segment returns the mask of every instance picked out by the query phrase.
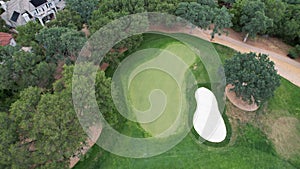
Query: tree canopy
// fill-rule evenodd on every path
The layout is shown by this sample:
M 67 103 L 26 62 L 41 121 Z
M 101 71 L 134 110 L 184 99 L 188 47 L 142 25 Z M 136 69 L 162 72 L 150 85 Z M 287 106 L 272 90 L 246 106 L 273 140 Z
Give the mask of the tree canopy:
M 204 30 L 209 29 L 211 24 L 214 24 L 213 30 L 211 34 L 212 39 L 216 33 L 220 35 L 224 32 L 224 28 L 228 28 L 232 26 L 231 20 L 232 16 L 225 7 L 219 8 L 217 8 L 216 4 L 211 2 L 212 1 L 199 1 L 199 3 L 195 2 L 185 2 L 179 3 L 177 8 L 175 14 L 189 21 L 196 26 L 197 26 Z
M 71 29 L 80 30 L 82 29 L 82 19 L 78 12 L 69 10 L 67 9 L 65 9 L 57 13 L 56 18 L 50 22 L 46 23 L 46 26 L 49 27 L 66 27 Z
M 0 86 L 0 90 L 4 90 L 19 91 L 30 86 L 37 86 L 47 88 L 52 84 L 53 80 L 52 74 L 55 68 L 53 64 L 45 62 L 43 56 L 37 55 L 35 53 L 25 52 L 16 47 L 6 46 L 4 47 L 0 47 L 0 59 L 2 63 L 0 66 L 0 79 L 1 83 Z
M 250 37 L 254 37 L 259 33 L 264 33 L 268 30 L 266 29 L 270 27 L 273 25 L 273 20 L 269 18 L 265 15 L 265 4 L 259 0 L 255 0 L 257 1 L 247 1 L 242 5 L 241 10 L 240 23 L 242 27 L 242 31 L 246 33 L 248 33 L 247 34 L 244 40 L 245 41 L 247 40 L 248 34 Z
M 59 60 L 66 61 L 75 61 L 73 60 L 77 58 L 79 52 L 83 46 L 86 41 L 86 38 L 83 32 L 81 32 L 71 29 L 63 27 L 55 27 L 51 28 L 45 28 L 41 30 L 39 34 L 36 35 L 36 39 L 43 48 L 45 49 L 47 58 L 46 56 L 47 61 L 54 61 L 55 63 Z
M 78 12 L 82 19 L 84 23 L 87 23 L 88 21 L 91 17 L 92 12 L 98 8 L 99 2 L 100 1 L 94 0 L 83 0 L 85 1 L 79 0 L 66 0 L 67 8 L 68 9 L 72 10 L 70 11 Z
M 51 92 L 37 87 L 29 87 L 20 92 L 19 98 L 12 104 L 9 113 L 5 112 L 0 112 L 0 139 L 1 143 L 0 148 L 0 168 L 18 168 L 22 169 L 33 168 L 61 169 L 69 167 L 70 158 L 74 155 L 80 155 L 79 149 L 85 144 L 87 137 L 80 124 L 73 106 L 72 95 L 72 79 L 74 66 L 64 66 L 63 77 L 54 83 Z M 95 85 L 97 102 L 100 107 L 104 117 L 112 126 L 118 129 L 122 126 L 124 118 L 117 111 L 114 105 L 111 94 L 111 79 L 106 77 L 104 71 L 98 71 L 96 75 L 96 81 Z M 82 76 L 82 80 L 90 80 Z
M 34 41 L 35 41 L 35 37 L 43 27 L 42 25 L 36 22 L 32 21 L 30 21 L 25 25 L 17 27 L 18 35 L 16 39 L 16 40 L 19 45 L 26 46 L 31 46 L 31 42 Z
M 250 52 L 252 53 L 238 53 L 230 59 L 226 60 L 224 65 L 227 84 L 230 84 L 234 86 L 233 90 L 238 97 L 242 97 L 242 99 L 250 103 L 254 102 L 259 105 L 267 100 L 273 96 L 275 90 L 280 84 L 280 78 L 276 71 L 274 67 L 274 62 L 270 61 L 267 55 L 263 54 L 258 54 Z

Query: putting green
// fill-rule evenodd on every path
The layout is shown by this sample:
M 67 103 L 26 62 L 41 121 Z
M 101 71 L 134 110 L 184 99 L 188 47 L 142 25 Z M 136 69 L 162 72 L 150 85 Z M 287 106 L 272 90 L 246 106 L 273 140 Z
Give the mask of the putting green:
M 135 116 L 136 119 L 144 129 L 153 136 L 163 136 L 178 130 L 181 115 L 186 111 L 185 81 L 185 77 L 190 66 L 194 63 L 196 56 L 190 48 L 179 42 L 171 42 L 163 49 L 155 49 L 140 51 L 131 55 L 131 56 L 124 60 L 116 72 L 121 72 L 123 78 L 122 82 L 127 102 L 126 102 L 130 116 Z

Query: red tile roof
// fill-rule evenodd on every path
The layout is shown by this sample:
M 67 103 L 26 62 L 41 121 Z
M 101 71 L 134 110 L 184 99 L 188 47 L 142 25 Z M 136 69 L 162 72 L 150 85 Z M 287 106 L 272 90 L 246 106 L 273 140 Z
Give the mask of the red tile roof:
M 0 45 L 3 46 L 9 45 L 11 40 L 13 37 L 11 34 L 0 32 Z

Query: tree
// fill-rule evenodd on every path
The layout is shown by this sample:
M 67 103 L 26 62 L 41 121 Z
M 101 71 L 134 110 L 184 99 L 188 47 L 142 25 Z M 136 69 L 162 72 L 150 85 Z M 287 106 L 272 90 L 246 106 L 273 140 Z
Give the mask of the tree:
M 77 57 L 81 49 L 85 43 L 86 42 L 86 38 L 83 32 L 73 31 L 69 31 L 61 35 L 61 42 L 62 46 L 61 46 L 64 50 L 64 55 L 78 58 Z
M 296 46 L 289 50 L 288 56 L 291 58 L 295 59 L 299 57 L 300 57 L 300 45 L 297 44 Z
M 294 44 L 300 44 L 300 5 L 288 5 L 286 11 L 286 12 L 281 29 L 281 37 L 288 42 Z
M 0 112 L 0 144 L 0 168 L 4 169 L 8 169 L 12 168 L 11 165 L 13 158 L 12 160 L 12 155 L 10 151 L 9 152 L 10 146 L 10 145 L 14 144 L 17 140 L 17 136 L 16 129 L 15 125 L 9 116 L 8 113 L 4 112 Z
M 198 3 L 194 2 L 189 3 L 185 2 L 178 4 L 178 8 L 176 10 L 175 14 L 189 21 L 193 24 L 201 28 L 202 29 L 207 29 L 208 27 L 211 23 L 214 14 L 210 7 L 206 5 L 202 5 Z
M 92 12 L 98 8 L 98 3 L 100 3 L 96 0 L 83 0 L 85 1 L 79 0 L 66 0 L 67 8 L 68 9 L 75 12 L 78 12 L 81 17 L 82 18 L 84 23 L 88 23 L 89 19 L 91 18 Z
M 9 150 L 11 157 L 11 168 L 31 168 L 35 164 L 34 161 L 37 157 L 33 148 L 33 145 L 37 139 L 33 139 L 33 135 L 32 131 L 34 127 L 33 118 L 36 111 L 36 107 L 40 99 L 41 90 L 35 87 L 29 87 L 20 93 L 20 98 L 16 102 L 11 105 L 10 114 L 10 118 L 12 122 L 16 127 L 17 137 L 18 139 L 14 143 L 9 145 L 10 149 Z
M 48 168 L 52 169 L 69 167 L 69 158 L 75 154 L 80 154 L 78 150 L 85 144 L 86 136 L 80 125 L 73 107 L 72 96 L 72 87 L 71 83 L 72 79 L 72 71 L 64 71 L 64 77 L 57 82 L 64 85 L 58 91 L 56 87 L 53 93 L 47 93 L 36 87 L 29 87 L 20 93 L 20 97 L 16 102 L 12 104 L 10 111 L 10 117 L 5 114 L 0 114 L 1 130 L 3 129 L 8 132 L 0 132 L 0 140 L 5 137 L 8 139 L 2 142 L 4 147 L 0 146 L 0 156 L 3 156 L 0 161 L 0 166 L 11 168 Z M 9 136 L 7 135 L 9 131 L 11 132 Z M 8 123 L 3 122 L 4 120 Z
M 9 29 L 5 21 L 1 18 L 0 21 L 0 32 L 9 32 Z
M 233 29 L 240 32 L 242 28 L 242 26 L 240 22 L 240 18 L 242 14 L 242 11 L 243 5 L 244 7 L 247 1 L 245 0 L 237 0 L 233 5 L 231 9 L 230 8 L 230 13 L 233 14 L 232 22 L 233 24 Z
M 274 63 L 269 60 L 268 56 L 264 54 L 248 53 L 237 53 L 232 59 L 226 60 L 224 65 L 227 84 L 231 84 L 235 87 L 232 89 L 236 94 L 237 96 L 250 103 L 254 102 L 258 105 L 266 101 L 273 96 L 275 90 L 280 84 L 280 78 L 276 71 L 274 67 Z
M 197 0 L 198 3 L 202 5 L 207 5 L 211 7 L 212 8 L 216 7 L 217 5 L 215 0 Z
M 227 9 L 224 7 L 220 8 L 215 8 L 215 14 L 214 18 L 212 22 L 214 25 L 213 31 L 211 35 L 213 38 L 214 34 L 218 34 L 221 35 L 223 33 L 229 34 L 228 33 L 227 31 L 224 31 L 224 28 L 229 28 L 233 26 L 231 20 L 233 15 L 229 13 Z
M 35 41 L 35 37 L 43 27 L 42 25 L 36 22 L 32 21 L 31 21 L 24 25 L 17 27 L 18 35 L 16 39 L 17 43 L 21 45 L 22 46 L 30 46 L 30 43 L 33 41 Z
M 83 32 L 81 32 L 74 30 L 62 27 L 54 27 L 52 28 L 46 28 L 42 29 L 38 35 L 36 36 L 36 40 L 42 45 L 46 52 L 47 57 L 46 60 L 50 62 L 54 62 L 55 63 L 60 60 L 63 61 L 68 61 L 76 59 L 78 54 L 86 40 L 86 37 L 85 37 Z
M 289 4 L 300 4 L 300 1 L 296 0 L 282 0 L 285 2 Z
M 64 9 L 56 14 L 56 18 L 50 22 L 46 23 L 46 26 L 49 27 L 64 27 L 77 30 L 81 30 L 82 28 L 82 21 L 81 17 L 78 12 L 69 10 L 68 9 Z
M 33 53 L 23 51 L 18 48 L 7 46 L 3 47 L 0 47 L 0 57 L 2 64 L 0 64 L 0 82 L 1 80 L 0 90 L 8 90 L 12 92 L 21 90 L 30 86 L 37 86 L 41 87 L 48 88 L 53 81 L 53 77 L 52 75 L 54 71 L 54 65 L 50 63 L 45 62 L 43 56 L 37 55 Z
M 283 2 L 280 0 L 262 0 L 262 3 L 263 1 L 266 7 L 265 10 L 265 15 L 269 18 L 273 20 L 273 24 L 271 28 L 270 26 L 266 32 L 272 35 L 280 34 L 281 32 L 280 28 L 285 15 L 287 4 Z
M 224 6 L 220 9 L 216 7 L 215 3 L 207 3 L 212 1 L 200 1 L 203 3 L 190 2 L 192 3 L 185 2 L 179 3 L 179 4 L 176 10 L 175 14 L 189 21 L 193 24 L 205 30 L 208 29 L 211 24 L 215 24 L 211 35 L 212 39 L 216 33 L 220 35 L 224 32 L 224 28 L 228 28 L 232 26 L 231 20 L 232 16 Z
M 265 12 L 266 8 L 264 3 L 259 0 L 251 1 L 244 0 L 240 0 L 235 3 L 233 7 L 232 12 L 235 16 L 233 23 L 237 25 L 238 29 L 240 27 L 242 32 L 246 33 L 246 35 L 244 39 L 244 42 L 246 42 L 248 37 L 254 37 L 259 33 L 264 33 L 268 30 L 266 29 L 273 26 L 273 20 L 266 16 Z
M 44 94 L 41 99 L 37 107 L 36 106 L 37 111 L 34 115 L 33 120 L 34 127 L 32 133 L 36 142 L 34 143 L 36 150 L 40 157 L 41 158 L 34 160 L 35 164 L 44 165 L 50 167 L 48 163 L 51 161 L 51 168 L 56 169 L 59 165 L 63 168 L 68 168 L 69 164 L 69 160 L 71 156 L 75 154 L 83 144 L 87 137 L 85 133 L 82 129 L 75 112 L 73 107 L 72 98 L 72 94 L 70 89 L 65 89 L 59 92 L 55 92 L 54 94 Z

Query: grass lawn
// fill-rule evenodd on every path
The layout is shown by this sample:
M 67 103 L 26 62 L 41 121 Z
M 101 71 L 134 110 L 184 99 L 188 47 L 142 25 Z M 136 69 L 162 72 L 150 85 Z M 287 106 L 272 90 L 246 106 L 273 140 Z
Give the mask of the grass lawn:
M 160 155 L 150 158 L 145 158 L 137 159 L 121 157 L 107 152 L 96 145 L 89 151 L 75 167 L 75 169 L 122 168 L 130 169 L 135 168 L 139 169 L 144 168 L 180 169 L 219 168 L 240 168 L 238 169 L 267 168 L 277 169 L 286 168 L 299 168 L 298 162 L 294 157 L 290 160 L 279 155 L 275 150 L 274 145 L 267 134 L 254 124 L 249 123 L 245 124 L 239 123 L 235 134 L 236 136 L 235 141 L 218 147 L 210 144 L 200 144 L 198 138 L 192 131 L 180 143 L 170 150 Z M 135 106 L 142 110 L 146 110 L 150 107 L 149 102 L 146 98 L 141 98 L 140 92 L 149 93 L 151 89 L 155 88 L 159 86 L 170 95 L 175 98 L 179 96 L 177 89 L 178 86 L 174 85 L 174 80 L 169 75 L 157 70 L 146 70 L 139 73 L 132 81 L 129 90 L 129 99 Z M 267 117 L 270 113 L 273 115 L 269 118 L 277 118 L 283 116 L 289 116 L 299 119 L 299 106 L 300 89 L 289 82 L 283 79 L 281 86 L 276 92 L 274 98 L 270 100 L 265 110 L 262 114 Z M 171 38 L 162 35 L 146 34 L 143 43 L 139 49 L 154 48 L 171 49 L 181 56 L 185 56 L 188 52 L 183 51 L 184 47 L 180 47 L 182 44 Z M 122 131 L 127 135 L 139 137 L 145 137 L 145 130 L 153 135 L 159 132 L 154 126 L 147 126 L 128 121 Z M 208 85 L 208 77 L 203 65 L 199 59 L 195 59 L 193 64 L 188 58 L 188 63 L 191 67 L 193 73 L 196 77 L 197 82 L 204 85 Z M 227 58 L 233 55 L 235 51 L 226 47 L 219 45 L 214 45 L 221 58 L 222 63 Z M 144 63 L 149 64 L 149 60 L 159 58 L 159 54 L 155 56 L 151 56 L 150 59 L 140 60 Z M 157 83 L 152 77 L 162 77 Z M 172 112 L 178 108 L 170 107 L 168 111 Z M 159 123 L 168 123 L 164 117 Z M 231 127 L 227 121 L 227 129 L 231 131 Z M 190 38 L 197 41 L 197 38 Z M 199 44 L 203 40 L 199 40 Z M 144 88 L 139 87 L 144 85 Z

